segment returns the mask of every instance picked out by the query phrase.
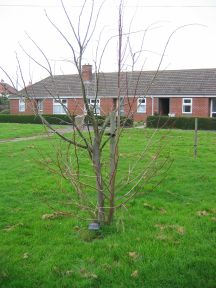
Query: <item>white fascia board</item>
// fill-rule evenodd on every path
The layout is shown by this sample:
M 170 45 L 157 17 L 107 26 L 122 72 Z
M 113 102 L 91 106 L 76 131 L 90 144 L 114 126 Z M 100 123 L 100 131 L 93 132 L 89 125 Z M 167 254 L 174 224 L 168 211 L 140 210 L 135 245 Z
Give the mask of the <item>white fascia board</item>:
M 81 96 L 49 96 L 45 97 L 39 96 L 34 96 L 30 97 L 31 96 L 25 98 L 31 99 L 71 99 L 84 98 Z M 24 98 L 26 97 L 24 96 L 10 96 L 9 99 L 17 99 Z
M 141 95 L 134 95 L 122 96 L 120 97 L 131 98 L 142 98 L 140 97 L 149 98 L 216 98 L 216 94 L 214 95 L 183 95 L 185 94 L 181 95 L 151 95 L 147 94 L 149 95 L 142 94 L 144 95 L 139 94 Z M 116 98 L 116 99 L 119 97 L 115 96 L 98 96 L 98 98 Z
M 45 99 L 49 98 L 50 99 L 71 99 L 84 98 L 81 96 L 50 96 L 46 97 L 33 97 L 37 99 L 38 98 Z
M 216 94 L 214 95 L 183 95 L 185 94 L 179 95 L 151 95 L 147 94 L 149 95 L 134 95 L 122 96 L 120 97 L 131 98 L 138 98 L 142 97 L 151 98 L 191 98 L 216 98 Z M 82 96 L 55 96 L 57 97 L 52 96 L 44 97 L 38 96 L 34 96 L 32 97 L 28 97 L 31 99 L 80 99 L 84 97 Z M 99 99 L 103 99 L 118 98 L 117 96 L 99 96 L 98 94 L 97 98 Z M 18 96 L 12 95 L 8 97 L 8 98 L 12 100 L 16 99 L 20 99 L 22 97 L 26 98 L 24 97 L 26 96 Z M 87 98 L 91 99 L 95 99 L 95 96 L 88 96 Z
M 214 95 L 187 95 L 181 94 L 183 95 L 147 95 L 144 97 L 153 98 L 151 97 L 158 98 L 216 98 L 216 94 Z

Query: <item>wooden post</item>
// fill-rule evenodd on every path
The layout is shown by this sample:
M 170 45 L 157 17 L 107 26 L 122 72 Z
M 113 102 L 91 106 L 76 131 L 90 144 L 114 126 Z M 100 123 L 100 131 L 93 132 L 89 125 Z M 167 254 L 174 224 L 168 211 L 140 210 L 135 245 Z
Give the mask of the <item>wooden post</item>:
M 195 118 L 195 128 L 194 143 L 194 154 L 195 160 L 197 158 L 197 154 L 198 142 L 198 118 Z

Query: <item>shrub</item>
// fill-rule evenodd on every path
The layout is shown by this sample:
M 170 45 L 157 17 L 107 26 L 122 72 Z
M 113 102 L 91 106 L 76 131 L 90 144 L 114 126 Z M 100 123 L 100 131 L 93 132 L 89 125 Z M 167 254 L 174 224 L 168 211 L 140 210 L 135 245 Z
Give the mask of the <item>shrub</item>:
M 9 101 L 7 97 L 5 96 L 0 96 L 0 105 L 7 105 L 8 106 L 9 105 Z
M 99 127 L 100 126 L 103 124 L 103 123 L 105 119 L 105 116 L 99 116 L 98 114 L 97 118 Z M 87 125 L 92 125 L 92 119 L 88 116 L 86 114 L 85 119 L 84 121 L 86 125 L 89 124 Z
M 126 127 L 133 127 L 133 122 L 134 124 L 133 118 L 128 118 L 124 116 L 121 116 L 120 119 L 120 125 Z
M 148 116 L 147 119 L 147 127 L 152 128 L 166 128 L 164 129 L 171 128 L 180 129 L 191 130 L 195 128 L 195 117 L 178 117 L 158 116 Z M 216 118 L 198 118 L 198 129 L 201 130 L 216 130 Z
M 39 116 L 33 115 L 6 115 L 2 114 L 1 116 L 0 114 L 0 123 L 14 123 L 37 124 L 41 124 L 42 122 Z M 43 116 L 50 124 L 65 125 L 70 124 L 71 122 L 71 121 L 67 115 L 43 115 Z
M 39 116 L 35 115 L 15 115 L 7 114 L 9 115 L 4 114 L 0 115 L 0 123 L 15 123 L 36 124 L 41 124 L 42 122 Z M 73 124 L 73 120 L 75 116 L 74 115 L 72 120 L 66 115 L 43 115 L 43 116 L 50 124 L 63 125 Z M 126 127 L 132 127 L 133 125 L 133 120 L 132 118 L 128 118 L 121 116 L 121 125 L 123 125 Z M 102 125 L 104 121 L 106 116 L 97 116 L 99 125 Z M 85 124 L 87 124 L 91 125 L 91 119 L 89 119 L 86 115 L 85 120 Z
M 2 110 L 1 109 L 0 114 L 9 114 L 10 113 L 9 109 L 3 109 L 5 110 Z
M 123 126 L 124 124 L 124 127 L 133 127 L 133 120 L 132 118 L 128 118 L 124 116 L 121 116 L 120 119 L 120 125 Z M 103 125 L 103 124 L 105 120 L 106 116 L 97 116 L 99 126 Z M 87 115 L 85 118 L 85 124 L 89 123 L 87 124 L 91 125 L 91 120 Z
M 1 113 L 7 109 L 9 109 L 9 103 L 8 98 L 4 96 L 0 96 L 0 111 Z

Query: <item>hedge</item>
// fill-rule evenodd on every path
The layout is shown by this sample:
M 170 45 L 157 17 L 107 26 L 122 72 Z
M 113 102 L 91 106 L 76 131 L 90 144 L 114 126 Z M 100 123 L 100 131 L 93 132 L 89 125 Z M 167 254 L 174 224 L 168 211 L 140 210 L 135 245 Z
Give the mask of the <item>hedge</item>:
M 0 123 L 14 123 L 33 124 L 41 124 L 42 122 L 40 117 L 35 115 L 13 115 L 7 114 L 9 115 L 3 114 L 1 115 L 0 116 Z M 63 125 L 70 124 L 67 122 L 71 122 L 68 117 L 67 115 L 43 115 L 44 118 L 51 124 Z
M 13 123 L 34 124 L 41 124 L 42 122 L 40 117 L 35 115 L 20 115 L 0 114 L 0 123 Z M 50 124 L 65 125 L 72 124 L 73 120 L 71 121 L 67 115 L 43 115 L 43 116 Z M 132 118 L 128 118 L 121 116 L 121 125 L 123 125 L 126 127 L 132 127 L 133 125 L 133 120 Z M 97 116 L 99 125 L 102 125 L 106 117 L 107 116 Z M 85 123 L 91 125 L 91 121 L 86 115 L 85 119 Z
M 170 128 L 189 130 L 193 130 L 195 127 L 195 117 L 178 117 L 158 116 L 148 116 L 147 119 L 147 127 L 152 128 L 166 128 L 164 129 Z M 197 118 L 198 120 L 198 129 L 201 130 L 216 130 L 216 118 Z
M 123 126 L 124 124 L 124 127 L 133 127 L 133 118 L 128 118 L 124 116 L 121 116 L 120 119 L 120 125 Z M 99 125 L 102 125 L 106 118 L 106 116 L 97 116 L 98 121 Z M 85 118 L 85 123 L 91 125 L 91 120 L 87 115 Z

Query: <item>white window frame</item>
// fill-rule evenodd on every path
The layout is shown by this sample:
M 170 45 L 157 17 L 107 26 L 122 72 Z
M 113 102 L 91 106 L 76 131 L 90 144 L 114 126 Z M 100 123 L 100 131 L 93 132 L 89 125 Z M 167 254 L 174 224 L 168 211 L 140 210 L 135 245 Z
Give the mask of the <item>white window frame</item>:
M 43 99 L 36 99 L 37 109 L 38 113 L 42 113 L 43 111 Z
M 64 98 L 60 99 L 53 99 L 53 114 L 58 114 L 56 115 L 60 114 L 58 115 L 62 114 L 60 115 L 66 114 L 66 112 L 68 104 L 68 100 Z M 56 113 L 56 109 L 59 109 L 58 113 Z M 66 101 L 66 103 L 63 103 L 63 101 Z
M 211 101 L 211 112 L 210 116 L 213 118 L 216 117 L 216 111 L 213 110 L 213 105 L 214 107 L 213 102 L 214 101 L 216 101 L 216 98 L 212 98 Z
M 124 114 L 124 97 L 120 97 L 120 101 L 119 106 L 120 104 L 120 110 L 119 108 L 120 112 L 120 115 L 123 116 Z
M 182 114 L 192 114 L 192 102 L 193 102 L 192 98 L 182 98 Z M 190 108 L 190 112 L 186 112 L 185 109 L 186 106 L 189 106 Z M 185 103 L 185 100 L 190 101 L 190 103 Z
M 137 113 L 146 113 L 146 97 L 142 96 L 144 97 L 139 97 L 137 100 Z
M 94 109 L 94 115 L 100 115 L 100 99 L 90 98 L 86 99 L 88 100 L 88 103 L 89 107 L 95 108 Z M 87 111 L 86 112 L 86 108 L 84 104 L 84 109 L 85 115 Z M 95 101 L 97 101 L 97 105 L 95 105 Z
M 25 112 L 26 107 L 25 104 L 25 100 L 23 99 L 19 99 L 19 112 Z

